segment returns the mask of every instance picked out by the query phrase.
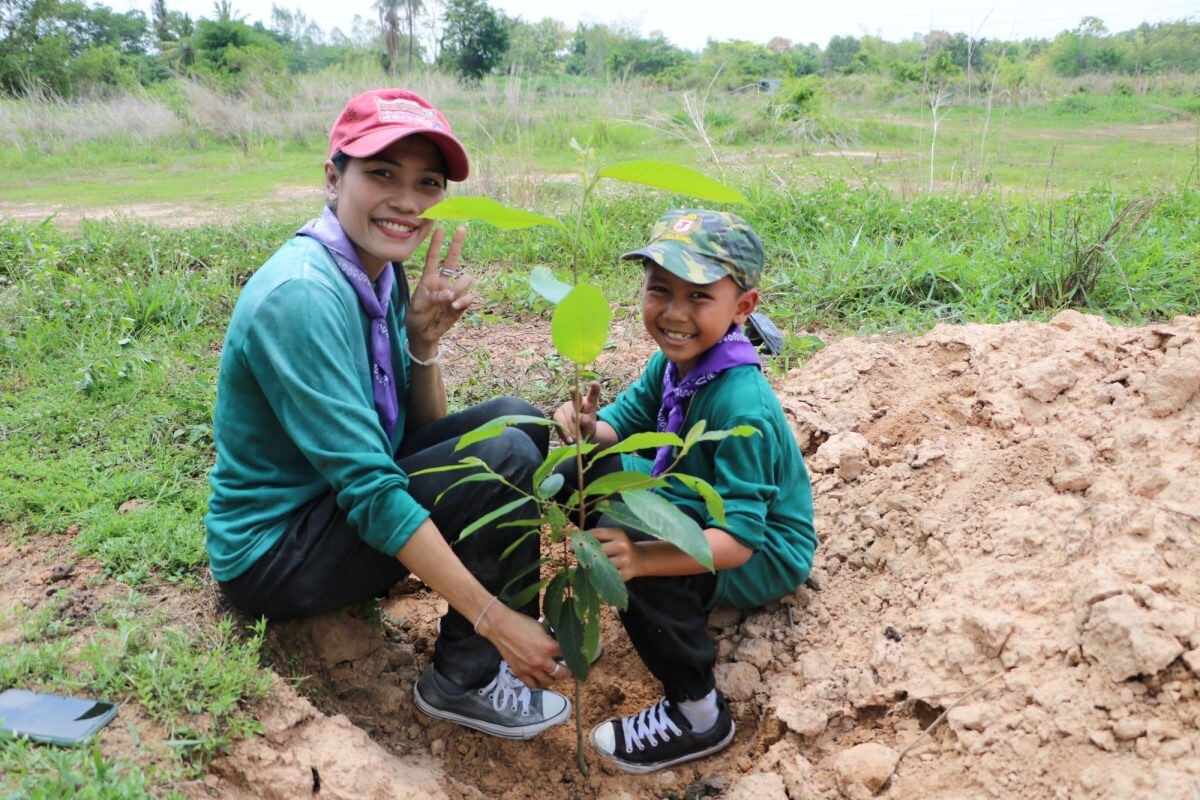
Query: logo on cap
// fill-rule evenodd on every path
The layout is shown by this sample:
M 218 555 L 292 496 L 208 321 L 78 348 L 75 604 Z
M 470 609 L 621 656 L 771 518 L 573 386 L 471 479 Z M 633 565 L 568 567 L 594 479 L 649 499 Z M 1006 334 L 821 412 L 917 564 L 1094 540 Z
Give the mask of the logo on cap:
M 399 98 L 392 100 L 387 100 L 375 97 L 380 123 L 404 123 L 440 129 L 441 127 L 436 118 L 436 112 L 430 108 L 426 108 L 411 100 L 404 98 Z
M 695 217 L 686 217 L 677 221 L 673 226 L 673 230 L 680 233 L 686 233 L 690 230 L 695 219 Z

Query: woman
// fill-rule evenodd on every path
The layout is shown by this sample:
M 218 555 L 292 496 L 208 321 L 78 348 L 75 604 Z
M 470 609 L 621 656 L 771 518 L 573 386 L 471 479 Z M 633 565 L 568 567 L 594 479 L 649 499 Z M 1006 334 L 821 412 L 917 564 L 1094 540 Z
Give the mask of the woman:
M 381 595 L 411 572 L 448 601 L 431 665 L 414 687 L 416 704 L 430 715 L 508 738 L 527 738 L 568 718 L 567 698 L 543 688 L 567 673 L 557 645 L 535 620 L 536 600 L 520 611 L 509 609 L 495 597 L 522 568 L 538 558 L 538 537 L 529 537 L 505 559 L 499 557 L 521 531 L 498 526 L 528 511 L 519 507 L 451 547 L 465 525 L 520 496 L 500 482 L 471 483 L 436 498 L 464 473 L 444 472 L 411 478 L 411 473 L 474 455 L 525 491 L 548 446 L 547 428 L 535 425 L 507 429 L 503 435 L 454 453 L 459 435 L 500 414 L 538 413 L 524 402 L 505 397 L 447 416 L 440 339 L 472 303 L 471 278 L 458 270 L 464 231 L 459 228 L 439 265 L 444 233 L 419 215 L 444 197 L 447 181 L 467 178 L 468 155 L 443 116 L 424 99 L 403 89 L 365 92 L 349 102 L 332 127 L 325 173 L 326 210 L 278 250 L 247 282 L 234 308 L 221 359 L 213 427 L 217 454 L 212 476 L 206 539 L 212 574 L 233 604 L 248 613 L 278 619 L 315 615 Z M 406 280 L 393 271 L 432 233 L 423 271 L 410 297 Z

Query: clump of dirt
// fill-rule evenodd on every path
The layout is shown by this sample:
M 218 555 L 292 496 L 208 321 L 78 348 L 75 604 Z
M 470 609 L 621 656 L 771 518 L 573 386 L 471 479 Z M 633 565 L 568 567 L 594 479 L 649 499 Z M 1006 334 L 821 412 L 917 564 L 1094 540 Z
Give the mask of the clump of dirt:
M 1048 324 L 942 326 L 919 338 L 873 338 L 836 342 L 776 386 L 813 473 L 821 546 L 811 584 L 771 608 L 748 614 L 717 611 L 711 625 L 719 647 L 718 682 L 732 700 L 739 731 L 732 748 L 717 757 L 649 777 L 625 776 L 594 760 L 587 779 L 574 771 L 574 730 L 564 725 L 526 743 L 500 741 L 422 717 L 411 705 L 411 686 L 428 660 L 441 606 L 413 583 L 384 603 L 382 620 L 364 620 L 350 612 L 277 630 L 277 643 L 310 678 L 309 688 L 319 706 L 347 716 L 398 759 L 414 759 L 402 778 L 377 793 L 323 782 L 321 796 L 573 797 L 890 798 L 989 796 L 1112 798 L 1185 796 L 1200 790 L 1200 624 L 1200 576 L 1195 571 L 1200 535 L 1200 317 L 1137 329 L 1115 328 L 1098 318 L 1067 311 Z M 604 629 L 606 650 L 581 698 L 588 723 L 643 707 L 657 692 L 614 619 Z M 221 766 L 222 775 L 250 774 L 263 742 L 245 742 Z

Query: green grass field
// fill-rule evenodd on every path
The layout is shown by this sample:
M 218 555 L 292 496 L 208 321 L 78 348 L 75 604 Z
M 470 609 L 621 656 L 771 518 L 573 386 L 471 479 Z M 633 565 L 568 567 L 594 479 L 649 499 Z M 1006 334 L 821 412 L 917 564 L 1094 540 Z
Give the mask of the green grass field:
M 343 93 L 313 94 L 312 108 L 277 100 L 276 127 L 235 135 L 215 127 L 159 138 L 45 136 L 12 120 L 37 118 L 36 109 L 0 106 L 0 162 L 10 177 L 0 207 L 93 213 L 157 203 L 179 209 L 148 221 L 4 222 L 0 231 L 0 536 L 18 550 L 79 526 L 71 546 L 101 563 L 107 580 L 129 585 L 128 596 L 86 626 L 55 613 L 56 606 L 1 608 L 0 684 L 96 692 L 138 707 L 175 742 L 171 760 L 109 757 L 92 748 L 60 752 L 0 741 L 0 795 L 53 798 L 85 785 L 96 798 L 166 794 L 225 743 L 254 729 L 242 706 L 265 691 L 257 653 L 262 631 L 159 629 L 138 612 L 140 586 L 168 584 L 196 593 L 205 567 L 202 520 L 212 457 L 211 412 L 219 346 L 241 282 L 303 221 L 316 213 L 326 122 L 356 85 Z M 543 93 L 508 84 L 461 91 L 439 82 L 417 87 L 439 100 L 475 155 L 476 175 L 458 194 L 483 194 L 542 213 L 567 214 L 575 201 L 577 161 L 569 140 L 595 147 L 598 164 L 650 157 L 687 163 L 742 190 L 753 202 L 740 211 L 759 229 L 769 249 L 763 306 L 789 336 L 784 366 L 800 363 L 820 336 L 925 329 L 937 323 L 1046 318 L 1069 306 L 1134 325 L 1200 310 L 1200 130 L 1195 97 L 1071 95 L 1024 105 L 951 106 L 935 140 L 920 96 L 839 99 L 820 122 L 802 130 L 771 117 L 761 96 L 708 97 L 703 125 L 689 122 L 678 97 L 637 87 L 564 86 Z M 474 225 L 467 252 L 483 269 L 480 325 L 548 313 L 524 283 L 529 266 L 543 263 L 563 275 L 568 244 L 558 232 L 508 233 Z M 659 211 L 688 200 L 620 189 L 602 193 L 577 248 L 583 269 L 632 310 L 637 277 L 615 266 L 615 255 L 637 244 Z M 142 503 L 136 514 L 119 510 L 130 499 Z M 508 101 L 483 103 L 487 91 Z

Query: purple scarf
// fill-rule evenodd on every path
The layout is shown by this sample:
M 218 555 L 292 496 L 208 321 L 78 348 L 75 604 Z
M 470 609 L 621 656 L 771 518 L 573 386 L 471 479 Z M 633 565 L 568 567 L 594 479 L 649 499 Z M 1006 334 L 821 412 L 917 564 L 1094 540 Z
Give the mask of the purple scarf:
M 724 371 L 737 366 L 752 364 L 761 369 L 761 362 L 754 346 L 737 325 L 733 324 L 725 335 L 707 351 L 702 354 L 684 379 L 680 383 L 675 362 L 668 362 L 664 373 L 662 404 L 658 413 L 657 432 L 680 433 L 685 418 L 684 401 L 696 394 L 701 387 L 715 379 Z M 673 460 L 675 447 L 663 446 L 657 450 L 651 474 L 657 476 L 665 472 Z
M 386 263 L 374 287 L 363 269 L 353 245 L 346 235 L 334 213 L 327 207 L 321 217 L 310 221 L 297 231 L 296 235 L 312 237 L 329 250 L 341 271 L 354 290 L 362 307 L 370 319 L 369 340 L 374 403 L 382 426 L 390 441 L 398 418 L 398 402 L 393 373 L 391 349 L 387 320 L 387 313 L 395 277 L 392 263 Z M 407 303 L 407 284 L 401 280 L 401 304 Z

